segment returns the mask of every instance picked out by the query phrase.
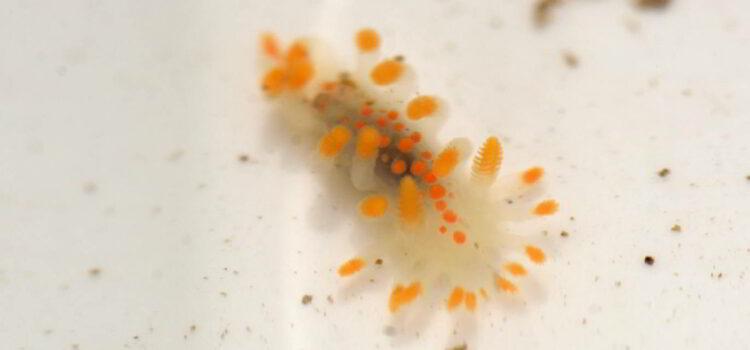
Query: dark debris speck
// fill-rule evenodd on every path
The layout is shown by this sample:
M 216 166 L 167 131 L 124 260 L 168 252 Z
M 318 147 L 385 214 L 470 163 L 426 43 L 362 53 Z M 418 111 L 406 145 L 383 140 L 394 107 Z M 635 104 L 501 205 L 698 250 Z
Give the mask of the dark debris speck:
M 308 294 L 307 294 L 302 297 L 301 301 L 303 305 L 307 305 L 311 303 L 313 299 L 313 296 Z
M 671 2 L 671 0 L 636 0 L 635 2 L 636 6 L 637 6 L 643 9 L 662 9 L 667 7 Z
M 654 264 L 655 260 L 652 256 L 646 256 L 644 259 L 644 263 L 650 266 Z

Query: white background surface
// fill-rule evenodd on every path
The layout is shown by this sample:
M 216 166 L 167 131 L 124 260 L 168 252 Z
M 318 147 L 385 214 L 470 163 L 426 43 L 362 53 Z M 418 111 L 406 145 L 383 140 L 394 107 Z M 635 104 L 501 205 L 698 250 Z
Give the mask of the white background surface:
M 387 52 L 405 54 L 419 73 L 421 90 L 442 95 L 452 104 L 453 116 L 442 137 L 501 135 L 506 141 L 506 170 L 542 163 L 549 170 L 549 192 L 564 205 L 559 217 L 543 222 L 556 249 L 542 276 L 547 297 L 516 312 L 488 306 L 477 313 L 477 335 L 465 337 L 470 349 L 716 349 L 750 348 L 750 275 L 745 276 L 750 260 L 750 43 L 750 2 L 738 0 L 678 0 L 665 11 L 639 11 L 626 1 L 570 1 L 553 12 L 553 22 L 542 31 L 532 26 L 529 1 L 511 0 L 478 2 L 434 1 L 60 1 L 3 0 L 0 21 L 0 349 L 442 349 L 463 339 L 450 339 L 452 316 L 440 312 L 420 335 L 400 342 L 385 334 L 387 280 L 347 298 L 333 268 L 351 254 L 347 227 L 351 210 L 326 201 L 326 191 L 302 165 L 285 158 L 284 140 L 268 131 L 267 110 L 257 86 L 261 72 L 255 70 L 257 33 L 270 28 L 285 38 L 313 34 L 329 39 L 342 55 L 352 55 L 351 34 L 362 25 L 380 28 Z M 568 49 L 580 58 L 578 68 L 567 68 L 560 53 Z M 299 303 L 305 293 L 314 296 L 310 306 Z M 655 174 L 666 166 L 672 174 L 662 179 Z M 645 255 L 656 257 L 653 267 L 642 263 Z M 683 232 L 669 231 L 677 223 Z

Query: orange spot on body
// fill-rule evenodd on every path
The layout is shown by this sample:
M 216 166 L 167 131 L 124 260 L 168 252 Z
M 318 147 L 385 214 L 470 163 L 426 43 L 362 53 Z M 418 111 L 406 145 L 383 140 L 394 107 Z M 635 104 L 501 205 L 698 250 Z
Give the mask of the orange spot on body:
M 399 175 L 405 172 L 406 168 L 406 164 L 404 160 L 399 159 L 395 159 L 391 164 L 391 172 L 394 174 Z
M 522 181 L 527 184 L 532 184 L 536 182 L 542 177 L 544 173 L 544 169 L 540 167 L 533 167 L 523 172 L 522 177 Z
M 437 178 L 432 171 L 428 170 L 425 174 L 423 178 L 426 183 L 431 184 L 437 181 Z
M 397 123 L 393 124 L 393 129 L 396 131 L 401 131 L 405 129 L 405 125 L 404 124 L 399 122 L 400 123 Z
M 424 151 L 420 154 L 423 159 L 427 159 L 427 160 L 432 158 L 432 153 L 428 151 Z
M 398 149 L 403 152 L 405 153 L 410 151 L 413 147 L 413 140 L 410 138 L 400 138 L 398 142 Z
M 388 111 L 386 117 L 391 120 L 395 120 L 399 117 L 399 113 L 398 111 L 390 110 L 392 111 Z
M 475 311 L 476 307 L 476 302 L 477 302 L 476 298 L 476 294 L 473 292 L 467 292 L 465 296 L 465 305 L 467 309 L 467 310 L 472 312 Z
M 358 156 L 363 157 L 369 157 L 375 155 L 380 141 L 380 137 L 379 133 L 375 127 L 369 126 L 364 126 L 359 130 L 356 148 L 356 152 Z
M 373 109 L 369 106 L 365 106 L 361 108 L 360 113 L 361 114 L 365 116 L 369 116 L 372 115 L 373 111 Z
M 324 156 L 333 156 L 339 153 L 347 144 L 352 134 L 348 128 L 342 125 L 338 125 L 333 128 L 325 135 L 321 139 L 319 146 L 319 152 Z
M 540 264 L 542 263 L 547 259 L 543 250 L 533 245 L 527 245 L 525 248 L 525 252 L 529 259 L 535 263 Z
M 388 122 L 385 118 L 381 117 L 376 120 L 377 124 L 381 127 L 386 127 L 388 123 Z
M 353 274 L 357 272 L 363 268 L 365 264 L 364 259 L 357 257 L 348 261 L 340 266 L 338 270 L 338 274 L 343 277 L 344 276 L 348 276 Z
M 389 205 L 388 201 L 386 197 L 382 195 L 372 195 L 367 197 L 361 201 L 359 206 L 360 212 L 364 217 L 374 218 L 382 216 L 387 210 Z
M 465 243 L 466 239 L 466 234 L 462 231 L 455 231 L 453 234 L 453 239 L 456 244 L 461 244 Z
M 445 210 L 447 205 L 445 201 L 441 200 L 439 200 L 435 202 L 435 206 L 438 211 L 442 211 Z
M 365 126 L 365 122 L 359 120 L 357 121 L 356 121 L 354 125 L 356 129 L 359 129 Z
M 391 140 L 391 138 L 387 135 L 380 135 L 380 140 L 379 145 L 381 148 L 386 147 L 390 144 Z
M 508 292 L 512 293 L 517 291 L 518 287 L 513 283 L 505 278 L 495 274 L 494 278 L 496 286 L 502 290 Z
M 416 143 L 420 141 L 422 137 L 422 134 L 416 131 L 415 131 L 411 133 L 410 137 L 413 142 Z
M 443 213 L 442 217 L 446 222 L 451 223 L 455 223 L 458 219 L 457 215 L 452 210 L 448 209 Z
M 370 76 L 374 83 L 378 85 L 387 85 L 393 83 L 399 79 L 404 72 L 405 68 L 404 64 L 396 60 L 392 59 L 388 59 L 381 62 L 374 67 L 370 74 Z
M 449 298 L 447 302 L 447 306 L 448 310 L 451 310 L 461 304 L 464 299 L 464 290 L 461 286 L 456 286 L 451 293 Z
M 437 110 L 438 106 L 438 100 L 433 96 L 429 96 L 425 95 L 414 98 L 410 101 L 407 107 L 407 117 L 412 120 L 418 120 L 431 115 Z
M 458 163 L 459 153 L 457 149 L 453 147 L 449 147 L 444 150 L 440 153 L 435 161 L 433 168 L 435 175 L 439 177 L 443 177 L 449 175 L 453 170 Z
M 443 234 L 447 232 L 447 227 L 443 225 L 442 224 L 439 228 L 440 233 L 444 233 Z
M 369 52 L 375 50 L 379 47 L 380 43 L 380 38 L 378 34 L 375 30 L 369 28 L 365 28 L 358 31 L 355 38 L 356 44 L 359 50 L 363 52 Z
M 524 266 L 518 263 L 514 262 L 505 265 L 505 269 L 513 275 L 516 276 L 521 276 L 526 275 L 527 272 Z
M 410 169 L 411 173 L 418 176 L 423 174 L 427 169 L 427 167 L 426 163 L 420 160 L 417 160 L 412 162 Z
M 533 213 L 541 216 L 554 214 L 558 210 L 559 204 L 554 200 L 546 200 L 541 202 L 534 208 Z
M 445 189 L 442 185 L 438 184 L 434 184 L 429 187 L 429 194 L 430 198 L 435 199 L 437 199 L 442 198 L 445 194 Z

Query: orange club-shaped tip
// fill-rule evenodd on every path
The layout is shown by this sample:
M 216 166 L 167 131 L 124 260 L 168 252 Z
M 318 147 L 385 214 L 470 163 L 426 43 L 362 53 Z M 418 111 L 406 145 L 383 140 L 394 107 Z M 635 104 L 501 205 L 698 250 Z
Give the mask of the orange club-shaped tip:
M 380 44 L 380 38 L 377 32 L 370 28 L 363 28 L 356 33 L 355 41 L 358 49 L 363 52 L 368 52 L 376 50 Z
M 540 264 L 542 263 L 546 260 L 546 256 L 543 250 L 533 245 L 527 245 L 525 248 L 526 255 L 527 255 L 529 259 L 535 263 Z
M 351 259 L 339 267 L 338 274 L 343 277 L 344 276 L 348 276 L 353 274 L 357 272 L 363 268 L 365 264 L 364 260 L 360 257 L 356 257 Z
M 397 81 L 403 74 L 405 70 L 404 64 L 394 59 L 388 59 L 383 61 L 374 67 L 370 74 L 370 76 L 373 82 L 378 85 L 388 85 L 393 83 Z
M 546 200 L 541 202 L 534 208 L 533 213 L 540 216 L 551 215 L 558 211 L 559 205 L 555 200 Z

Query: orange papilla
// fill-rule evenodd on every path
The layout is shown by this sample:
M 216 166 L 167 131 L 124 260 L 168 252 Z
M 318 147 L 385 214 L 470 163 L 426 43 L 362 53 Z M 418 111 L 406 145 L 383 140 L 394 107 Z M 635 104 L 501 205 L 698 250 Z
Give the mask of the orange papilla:
M 460 244 L 461 244 L 465 243 L 466 239 L 466 234 L 462 231 L 455 231 L 453 235 L 453 239 L 455 243 Z
M 286 70 L 282 67 L 278 66 L 271 69 L 266 73 L 263 79 L 261 84 L 263 89 L 268 95 L 273 96 L 280 94 L 284 90 L 286 83 Z
M 336 125 L 325 135 L 321 139 L 319 146 L 319 152 L 325 156 L 333 156 L 337 154 L 347 145 L 352 133 L 346 126 L 340 125 Z
M 491 136 L 493 137 L 488 137 L 478 153 L 474 158 L 472 168 L 472 174 L 476 179 L 487 180 L 493 180 L 497 173 L 501 164 L 503 155 L 502 148 L 497 137 Z
M 559 204 L 554 200 L 546 200 L 539 203 L 534 209 L 533 213 L 541 216 L 554 214 L 558 210 Z
M 414 160 L 411 165 L 410 170 L 413 175 L 420 175 L 424 173 L 427 169 L 427 166 L 425 162 L 420 160 Z
M 361 157 L 368 157 L 373 156 L 376 154 L 379 143 L 380 137 L 379 133 L 375 127 L 369 126 L 364 126 L 359 130 L 356 148 L 357 155 Z
M 348 261 L 340 266 L 337 273 L 341 276 L 348 276 L 353 274 L 357 272 L 363 268 L 365 264 L 364 259 L 357 257 Z
M 411 224 L 421 222 L 423 214 L 422 194 L 419 188 L 411 176 L 407 175 L 401 179 L 399 190 L 399 211 L 402 221 Z
M 542 177 L 544 173 L 544 169 L 541 167 L 533 167 L 523 172 L 522 177 L 522 181 L 527 184 L 531 184 L 536 182 Z
M 449 209 L 443 213 L 442 217 L 446 222 L 451 223 L 455 223 L 458 219 L 458 218 L 454 211 L 453 211 Z
M 398 142 L 398 149 L 403 152 L 410 152 L 413 147 L 413 140 L 410 138 L 400 138 Z
M 447 302 L 447 306 L 448 310 L 451 310 L 461 304 L 461 303 L 464 299 L 464 289 L 460 286 L 456 286 L 451 293 L 449 298 Z
M 374 67 L 371 72 L 370 76 L 374 83 L 378 85 L 387 85 L 393 83 L 398 80 L 404 72 L 405 68 L 404 64 L 396 60 L 392 59 L 388 59 L 381 62 Z
M 546 258 L 545 254 L 543 250 L 533 245 L 527 245 L 525 248 L 525 252 L 529 259 L 535 263 L 540 264 L 544 262 Z
M 418 120 L 425 117 L 432 115 L 436 111 L 438 107 L 438 100 L 433 96 L 429 96 L 425 95 L 414 98 L 410 101 L 407 107 L 407 117 L 412 120 Z
M 442 233 L 446 233 L 447 231 L 447 227 L 443 225 L 442 224 L 439 228 L 439 232 Z
M 380 42 L 380 38 L 377 32 L 370 28 L 363 28 L 357 32 L 355 39 L 357 47 L 361 51 L 366 52 L 376 50 L 379 46 Z
M 297 40 L 293 42 L 287 51 L 286 56 L 287 63 L 291 64 L 292 63 L 299 60 L 308 60 L 308 50 L 305 44 L 301 40 Z
M 475 311 L 476 307 L 476 302 L 477 302 L 476 298 L 476 294 L 473 292 L 467 292 L 465 296 L 465 305 L 468 311 Z
M 392 111 L 388 111 L 386 117 L 391 120 L 395 120 L 399 117 L 399 113 L 398 111 L 390 110 Z
M 419 155 L 424 159 L 431 159 L 432 157 L 432 153 L 428 151 L 424 151 Z
M 400 123 L 397 123 L 393 124 L 393 129 L 396 131 L 401 131 L 405 129 L 405 124 L 398 122 Z
M 307 82 L 311 80 L 314 74 L 314 67 L 312 61 L 303 58 L 291 61 L 288 64 L 288 85 L 293 89 L 298 89 L 304 86 Z
M 377 119 L 376 123 L 381 127 L 386 127 L 388 122 L 385 118 L 381 117 Z
M 276 37 L 273 33 L 262 33 L 261 39 L 263 50 L 266 54 L 272 57 L 276 58 L 279 54 L 279 45 L 278 41 Z
M 458 150 L 454 147 L 448 147 L 440 153 L 434 163 L 433 170 L 436 176 L 441 177 L 449 175 L 458 163 L 459 154 Z
M 356 120 L 354 127 L 355 125 L 355 128 L 359 129 L 365 126 L 365 122 L 358 120 L 357 122 Z
M 434 199 L 438 199 L 443 197 L 445 194 L 445 189 L 442 185 L 438 184 L 435 184 L 430 186 L 428 191 L 430 198 Z

